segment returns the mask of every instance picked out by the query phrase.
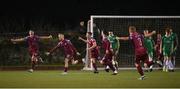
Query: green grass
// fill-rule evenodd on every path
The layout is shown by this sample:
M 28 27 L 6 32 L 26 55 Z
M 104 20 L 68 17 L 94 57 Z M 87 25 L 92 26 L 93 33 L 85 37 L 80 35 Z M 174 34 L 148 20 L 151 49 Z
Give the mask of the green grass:
M 158 71 L 154 71 L 150 73 L 146 73 L 147 79 L 146 79 L 142 81 L 137 79 L 139 75 L 135 70 L 127 71 L 120 71 L 118 75 L 111 75 L 112 72 L 107 73 L 101 70 L 99 74 L 93 74 L 92 72 L 88 71 L 72 71 L 71 69 L 67 75 L 61 75 L 61 71 L 36 71 L 33 73 L 29 73 L 26 71 L 0 71 L 0 87 L 3 88 L 29 88 L 41 88 L 45 87 L 50 88 L 78 88 L 82 87 L 91 88 L 130 88 L 134 87 L 138 88 L 142 87 L 143 88 L 154 88 L 154 87 L 158 88 L 162 88 L 166 87 L 166 88 L 170 87 L 175 88 L 179 88 L 180 86 L 180 71 L 173 72 L 170 73 Z

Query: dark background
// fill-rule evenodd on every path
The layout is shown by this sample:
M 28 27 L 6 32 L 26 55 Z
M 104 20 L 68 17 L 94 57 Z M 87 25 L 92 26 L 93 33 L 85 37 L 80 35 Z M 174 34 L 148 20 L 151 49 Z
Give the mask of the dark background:
M 178 0 L 126 0 L 46 0 L 6 0 L 0 2 L 0 11 L 1 13 L 0 22 L 4 24 L 4 20 L 10 20 L 10 22 L 15 19 L 16 23 L 19 21 L 24 20 L 27 27 L 24 29 L 25 31 L 32 27 L 28 24 L 37 22 L 41 22 L 53 24 L 57 24 L 61 27 L 65 29 L 65 30 L 69 28 L 75 28 L 78 24 L 79 26 L 79 21 L 83 20 L 86 21 L 89 19 L 90 15 L 180 15 L 179 8 Z M 5 31 L 0 31 L 2 32 L 6 32 L 6 31 L 11 32 L 20 31 L 24 30 L 10 30 L 4 29 Z M 53 29 L 49 29 L 47 30 L 51 30 Z
M 5 0 L 0 2 L 0 66 L 17 65 L 29 65 L 30 63 L 28 50 L 27 48 L 28 46 L 26 42 L 22 42 L 17 44 L 13 44 L 10 40 L 12 38 L 18 38 L 23 37 L 28 35 L 28 30 L 32 29 L 39 35 L 46 35 L 53 34 L 53 39 L 46 41 L 40 41 L 39 46 L 40 44 L 40 56 L 44 59 L 45 63 L 43 64 L 52 64 L 63 63 L 63 58 L 61 49 L 59 49 L 51 56 L 47 56 L 43 53 L 49 50 L 58 43 L 57 34 L 60 32 L 64 33 L 70 39 L 77 49 L 82 54 L 81 57 L 85 57 L 86 50 L 85 52 L 86 44 L 78 40 L 78 36 L 85 35 L 84 29 L 86 31 L 86 27 L 80 27 L 79 24 L 80 21 L 85 21 L 86 24 L 89 18 L 90 20 L 90 15 L 124 15 L 128 16 L 135 15 L 163 15 L 169 16 L 180 15 L 179 7 L 178 9 L 179 4 L 178 0 L 175 1 L 171 0 L 57 0 L 47 0 L 49 1 L 41 0 Z M 126 60 L 120 60 L 121 66 L 126 65 L 134 66 L 132 61 L 133 57 L 132 50 L 127 51 L 129 47 L 128 43 L 121 43 L 121 48 L 127 48 L 127 49 L 122 49 L 120 53 L 120 58 L 124 58 Z M 118 33 L 123 30 L 123 29 L 115 31 Z M 176 33 L 180 32 L 177 28 Z M 125 50 L 128 52 L 123 52 Z M 83 29 L 81 32 L 80 29 Z M 125 29 L 127 28 L 125 25 Z M 180 61 L 178 60 L 180 64 Z

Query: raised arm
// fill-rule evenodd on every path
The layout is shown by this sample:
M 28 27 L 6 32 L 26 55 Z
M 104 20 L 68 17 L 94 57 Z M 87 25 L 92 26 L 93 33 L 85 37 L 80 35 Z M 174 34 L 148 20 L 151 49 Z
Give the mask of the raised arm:
M 116 37 L 117 40 L 129 40 L 129 37 Z
M 87 43 L 87 40 L 86 40 L 81 37 L 79 37 L 79 40 L 81 40 L 86 43 Z
M 149 37 L 157 33 L 155 32 L 157 31 L 153 31 L 150 33 L 144 34 L 145 37 Z
M 52 35 L 48 35 L 50 36 L 39 36 L 40 39 L 51 39 L 52 37 Z

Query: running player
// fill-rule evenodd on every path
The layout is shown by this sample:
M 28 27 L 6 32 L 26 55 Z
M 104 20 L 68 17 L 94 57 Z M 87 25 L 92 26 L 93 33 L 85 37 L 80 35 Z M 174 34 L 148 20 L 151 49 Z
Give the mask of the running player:
M 103 32 L 103 30 L 101 36 L 102 34 L 102 47 L 104 50 L 103 49 L 104 55 L 101 61 L 100 62 L 100 63 L 105 65 L 106 66 L 104 67 L 109 66 L 112 71 L 113 71 L 113 75 L 116 75 L 117 74 L 117 70 L 116 70 L 114 65 L 113 67 L 113 52 L 110 47 L 111 43 L 110 45 L 110 42 L 107 37 L 108 33 L 107 32 Z
M 145 47 L 144 46 L 144 42 L 143 44 L 144 39 L 143 35 L 137 32 L 136 31 L 136 27 L 134 26 L 129 26 L 129 35 L 131 36 L 127 37 L 117 37 L 117 39 L 124 40 L 132 40 L 135 50 L 135 65 L 138 71 L 141 76 L 139 79 L 142 80 L 144 80 L 145 76 L 141 66 L 140 62 L 144 62 L 144 66 L 147 68 L 153 64 L 152 62 L 149 62 L 148 57 L 147 51 Z M 145 37 L 149 37 L 156 33 L 155 31 L 152 32 L 144 35 Z
M 12 39 L 10 40 L 14 43 L 23 41 L 27 41 L 28 43 L 29 49 L 29 53 L 31 57 L 31 69 L 29 69 L 29 73 L 30 71 L 32 73 L 35 68 L 35 66 L 36 66 L 38 61 L 44 62 L 42 60 L 42 59 L 39 54 L 39 44 L 38 46 L 39 39 L 48 39 L 52 38 L 51 34 L 50 36 L 39 36 L 35 35 L 34 31 L 30 30 L 29 32 L 29 36 L 22 38 L 16 39 Z
M 57 45 L 58 46 L 56 46 L 48 52 L 45 53 L 48 55 L 49 55 L 53 52 L 58 48 L 62 47 L 64 50 L 65 58 L 64 63 L 65 61 L 64 68 L 64 72 L 61 74 L 67 74 L 68 66 L 69 66 L 68 63 L 70 60 L 72 63 L 73 64 L 77 64 L 78 62 L 78 60 L 74 60 L 76 57 L 76 55 L 80 55 L 79 51 L 78 53 L 76 49 L 71 42 L 71 41 L 64 38 L 64 34 L 59 33 L 58 35 L 59 41 Z
M 86 40 L 81 37 L 79 37 L 79 40 L 81 40 L 87 43 L 88 43 L 88 49 L 90 56 L 89 57 L 94 69 L 94 73 L 99 73 L 97 69 L 96 62 L 96 60 L 98 60 L 99 53 L 97 43 L 96 45 L 96 40 L 92 38 L 92 33 L 91 32 L 87 32 L 86 34 L 87 40 Z
M 149 37 L 145 37 L 144 40 L 144 44 L 147 50 L 148 55 L 150 63 L 151 62 L 155 61 L 154 60 L 154 53 L 155 49 L 154 51 L 155 44 L 151 36 Z M 147 31 L 146 29 L 144 32 L 144 35 L 149 33 L 148 29 Z M 150 71 L 151 73 L 153 66 L 153 64 L 152 66 L 151 64 L 149 72 Z M 146 69 L 144 70 L 148 72 L 148 69 Z
M 161 50 L 162 53 L 163 51 L 164 61 L 163 71 L 169 72 L 167 71 L 173 72 L 174 70 L 174 64 L 173 66 L 171 59 L 172 55 L 174 48 L 173 50 L 174 46 L 173 48 L 174 44 L 173 36 L 171 36 L 170 28 L 166 28 L 165 31 L 166 34 L 162 37 Z

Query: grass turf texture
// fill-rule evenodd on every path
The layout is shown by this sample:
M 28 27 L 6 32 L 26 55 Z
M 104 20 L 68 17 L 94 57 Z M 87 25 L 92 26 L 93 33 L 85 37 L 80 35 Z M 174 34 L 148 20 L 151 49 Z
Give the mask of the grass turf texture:
M 134 70 L 124 71 L 120 71 L 118 75 L 111 75 L 112 72 L 107 73 L 104 71 L 100 71 L 100 73 L 98 74 L 93 74 L 93 72 L 89 71 L 73 71 L 71 69 L 67 75 L 63 75 L 62 76 L 61 71 L 36 71 L 32 73 L 30 73 L 26 71 L 0 71 L 0 88 L 44 88 L 42 87 L 51 88 L 100 88 L 135 88 L 155 88 L 169 88 L 167 87 L 175 88 L 179 88 L 180 86 L 180 71 L 170 72 L 162 72 L 157 70 L 150 73 L 146 73 L 147 78 L 144 80 L 140 80 L 136 79 L 139 78 L 139 74 Z

